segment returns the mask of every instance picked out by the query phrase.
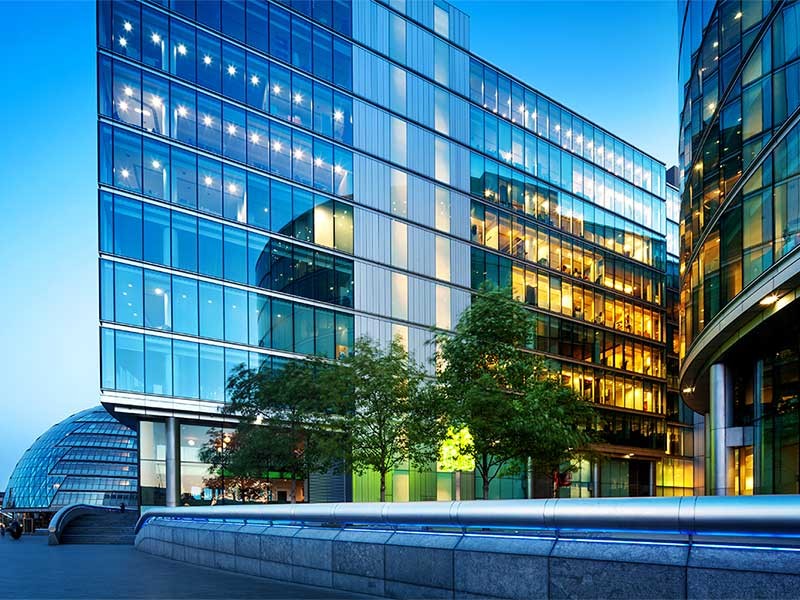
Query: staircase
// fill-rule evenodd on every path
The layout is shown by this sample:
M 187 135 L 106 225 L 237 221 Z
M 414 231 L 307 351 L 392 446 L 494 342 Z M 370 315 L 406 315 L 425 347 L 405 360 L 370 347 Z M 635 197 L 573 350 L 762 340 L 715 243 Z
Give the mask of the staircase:
M 99 512 L 91 514 L 85 514 L 77 517 L 68 523 L 60 537 L 60 544 L 134 544 L 134 527 L 138 518 L 138 511 L 134 510 L 123 513 L 117 512 Z

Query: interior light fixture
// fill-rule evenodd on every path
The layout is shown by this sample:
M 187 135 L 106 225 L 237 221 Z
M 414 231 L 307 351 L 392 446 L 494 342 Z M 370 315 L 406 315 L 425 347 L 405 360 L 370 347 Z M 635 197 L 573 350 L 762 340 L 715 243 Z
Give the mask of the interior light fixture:
M 334 109 L 333 117 L 334 121 L 338 122 L 342 122 L 344 117 L 344 115 L 342 111 L 338 109 L 336 109 L 335 111 Z
M 133 89 L 129 86 L 124 86 L 123 91 L 126 96 L 131 97 L 133 96 Z
M 339 165 L 335 165 L 334 170 L 335 173 L 338 174 L 342 174 L 346 171 Z
M 230 65 L 227 67 L 227 71 L 230 76 L 235 76 L 237 72 L 237 70 L 235 66 L 234 65 Z
M 153 168 L 158 169 L 161 167 L 161 164 L 159 160 L 155 159 L 151 162 Z
M 760 301 L 760 305 L 765 306 L 769 306 L 774 304 L 778 301 L 779 297 L 774 293 L 772 293 L 765 297 Z
M 282 90 L 281 86 L 277 84 L 275 84 L 274 86 L 273 84 L 272 90 L 275 95 L 280 95 Z
M 151 104 L 156 107 L 158 107 L 162 106 L 162 102 L 161 98 L 155 95 L 152 95 L 152 97 Z
M 237 132 L 237 128 L 234 124 L 230 123 L 226 128 L 229 135 L 235 135 Z
M 272 149 L 276 152 L 281 152 L 282 150 L 282 143 L 279 141 L 274 141 L 272 144 Z
M 252 133 L 250 137 L 252 143 L 255 144 L 259 144 L 260 140 L 260 135 L 257 133 Z
M 181 43 L 177 47 L 177 51 L 181 56 L 185 56 L 187 53 L 187 49 L 185 45 Z
M 207 176 L 204 177 L 204 184 L 207 186 L 211 186 L 213 183 L 213 179 L 212 177 L 207 175 Z
M 188 114 L 188 110 L 182 105 L 177 108 L 177 113 L 179 117 L 186 117 Z
M 126 32 L 131 32 L 133 28 L 131 23 L 127 21 L 125 21 L 123 27 Z
M 314 165 L 318 167 L 321 167 L 323 163 L 323 159 L 320 157 L 316 157 L 314 160 Z
M 256 75 L 252 75 L 250 79 L 252 85 L 257 86 L 258 86 L 260 82 L 260 78 Z
M 121 176 L 125 179 L 127 179 L 129 177 L 129 173 L 128 169 L 124 169 L 124 167 L 121 171 Z
M 125 101 L 120 101 L 119 104 L 119 108 L 121 112 L 127 112 L 127 111 L 129 107 L 128 103 Z
M 210 65 L 212 64 L 212 60 L 211 56 L 207 55 L 206 54 L 203 58 L 203 61 L 205 65 Z
M 213 122 L 212 116 L 206 115 L 203 118 L 203 124 L 206 126 L 211 126 Z
M 232 194 L 233 194 L 237 193 L 238 189 L 238 187 L 233 183 L 229 183 L 227 187 L 228 187 L 228 192 Z
M 293 97 L 293 101 L 297 104 L 301 104 L 303 100 L 303 98 L 302 94 L 298 93 L 295 93 Z
M 124 37 L 120 36 L 119 41 L 119 45 L 123 47 L 124 49 L 127 45 L 127 39 Z
M 154 32 L 151 36 L 151 40 L 156 44 L 160 44 L 161 42 L 161 36 L 156 32 Z
M 293 154 L 294 158 L 298 160 L 302 160 L 304 156 L 304 153 L 302 149 L 298 148 L 296 148 L 293 152 Z

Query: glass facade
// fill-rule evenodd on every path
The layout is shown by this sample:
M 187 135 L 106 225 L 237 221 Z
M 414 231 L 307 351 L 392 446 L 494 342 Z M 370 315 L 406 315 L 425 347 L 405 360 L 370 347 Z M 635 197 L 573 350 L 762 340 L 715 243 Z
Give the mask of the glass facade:
M 785 322 L 785 313 L 794 314 L 794 266 L 798 238 L 798 205 L 800 80 L 800 7 L 794 2 L 723 0 L 717 2 L 681 1 L 680 81 L 682 88 L 679 149 L 683 174 L 680 220 L 682 339 L 678 347 L 683 358 L 680 387 L 688 403 L 706 417 L 698 422 L 695 443 L 700 477 L 696 486 L 700 492 L 738 494 L 797 491 L 798 464 L 775 459 L 785 451 L 796 454 L 796 433 L 785 433 L 784 426 L 792 428 L 782 415 L 797 412 L 792 403 L 782 404 L 776 415 L 771 390 L 793 388 L 791 371 L 780 367 L 782 355 L 792 364 L 793 344 L 772 333 L 776 322 Z M 716 437 L 706 433 L 719 427 L 721 418 L 729 432 Z
M 98 155 L 102 391 L 105 402 L 137 413 L 155 396 L 181 418 L 182 411 L 198 411 L 207 430 L 225 399 L 225 375 L 238 364 L 279 366 L 283 361 L 313 355 L 334 359 L 350 353 L 355 338 L 366 335 L 383 342 L 398 334 L 418 361 L 428 364 L 434 331 L 453 328 L 476 287 L 487 280 L 506 287 L 538 317 L 535 349 L 552 360 L 566 381 L 602 408 L 603 461 L 565 492 L 577 496 L 601 493 L 598 477 L 613 494 L 656 494 L 656 466 L 667 454 L 672 430 L 668 427 L 666 277 L 668 266 L 665 165 L 468 52 L 468 15 L 439 0 L 416 2 L 334 1 L 184 2 L 118 0 L 98 3 Z M 153 501 L 176 502 L 184 495 L 210 497 L 198 482 L 167 481 L 166 450 L 181 436 L 168 434 L 169 422 L 150 422 L 147 469 Z M 396 500 L 445 499 L 453 494 L 452 474 L 397 471 L 392 493 Z M 526 491 L 522 479 L 509 478 L 491 487 L 493 497 L 516 497 Z M 377 494 L 369 476 L 354 479 L 354 498 L 367 500 Z M 638 467 L 625 466 L 635 454 Z
M 18 462 L 9 480 L 3 504 L 5 511 L 52 514 L 64 506 L 75 503 L 115 507 L 124 502 L 128 507 L 138 506 L 137 481 L 138 477 L 136 432 L 118 422 L 103 408 L 99 406 L 75 414 L 50 428 L 35 441 Z

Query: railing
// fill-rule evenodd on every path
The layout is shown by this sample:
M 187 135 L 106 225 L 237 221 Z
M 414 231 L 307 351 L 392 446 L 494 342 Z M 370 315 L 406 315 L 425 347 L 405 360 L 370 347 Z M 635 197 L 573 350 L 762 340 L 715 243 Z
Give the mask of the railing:
M 68 524 L 77 517 L 87 514 L 103 512 L 120 512 L 118 507 L 99 506 L 79 503 L 67 505 L 58 510 L 52 518 L 48 527 L 48 545 L 56 545 L 60 544 L 61 537 Z
M 800 495 L 774 496 L 621 498 L 438 502 L 392 503 L 352 503 L 218 506 L 210 507 L 183 507 L 150 509 L 141 516 L 135 528 L 137 533 L 144 524 L 153 518 L 269 523 L 283 523 L 334 526 L 369 526 L 393 529 L 434 529 L 535 531 L 558 536 L 578 532 L 606 537 L 656 535 L 688 537 L 702 536 L 786 538 L 793 545 L 800 542 Z

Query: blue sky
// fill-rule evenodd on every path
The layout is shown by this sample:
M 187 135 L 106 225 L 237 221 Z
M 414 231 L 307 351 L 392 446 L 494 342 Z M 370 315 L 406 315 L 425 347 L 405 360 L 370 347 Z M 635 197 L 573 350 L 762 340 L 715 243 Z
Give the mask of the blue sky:
M 0 490 L 4 488 L 16 461 L 39 433 L 73 412 L 97 404 L 99 394 L 97 313 L 96 134 L 94 2 L 3 2 L 0 11 L 0 51 L 4 75 L 0 103 L 3 127 L 0 145 L 0 338 L 0 380 L 4 393 L 0 403 Z M 471 50 L 670 165 L 676 160 L 676 66 L 677 44 L 675 4 L 672 0 L 609 2 L 454 1 L 472 17 Z

